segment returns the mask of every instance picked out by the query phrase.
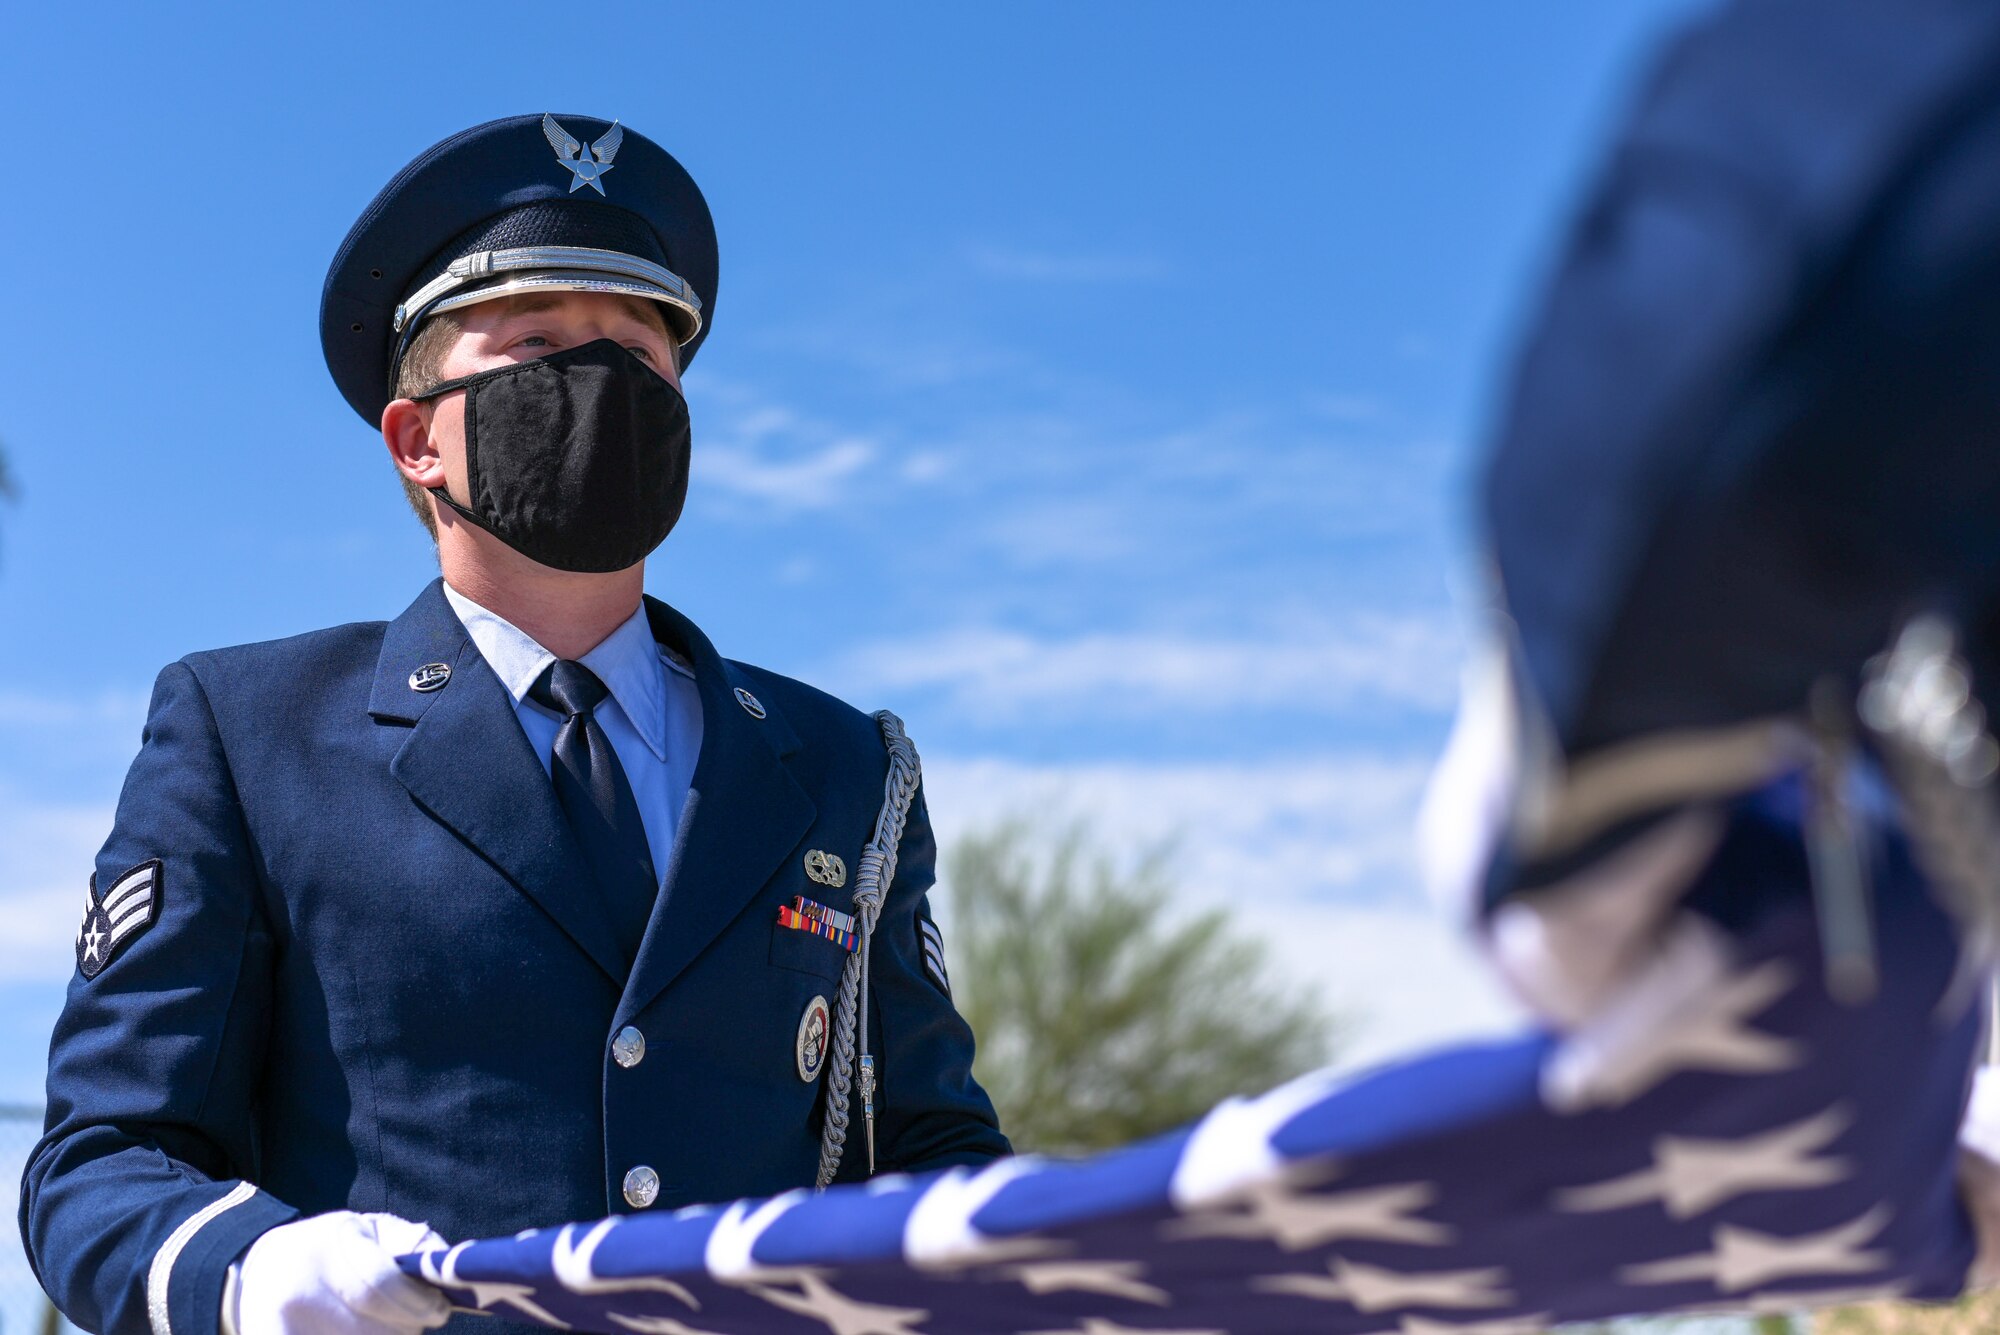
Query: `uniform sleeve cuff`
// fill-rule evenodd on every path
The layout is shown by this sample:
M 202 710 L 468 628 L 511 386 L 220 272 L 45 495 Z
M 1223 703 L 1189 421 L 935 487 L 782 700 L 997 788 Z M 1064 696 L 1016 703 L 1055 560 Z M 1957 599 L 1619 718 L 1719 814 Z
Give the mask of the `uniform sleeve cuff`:
M 298 1216 L 297 1210 L 241 1181 L 191 1215 L 171 1234 L 154 1258 L 147 1277 L 148 1310 L 152 1335 L 219 1335 L 221 1309 L 228 1268 L 257 1236 Z

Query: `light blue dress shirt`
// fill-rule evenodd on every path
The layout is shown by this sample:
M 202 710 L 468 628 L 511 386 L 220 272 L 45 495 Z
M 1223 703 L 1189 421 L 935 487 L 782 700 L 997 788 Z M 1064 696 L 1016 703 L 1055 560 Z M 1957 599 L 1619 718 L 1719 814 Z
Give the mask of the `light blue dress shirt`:
M 640 812 L 657 875 L 665 878 L 701 745 L 703 726 L 700 699 L 691 668 L 655 642 L 643 606 L 579 661 L 605 683 L 610 697 L 594 711 L 627 776 Z M 514 625 L 446 585 L 445 595 L 484 658 L 514 701 L 516 715 L 545 771 L 552 771 L 554 741 L 563 719 L 527 697 L 531 686 L 556 656 Z

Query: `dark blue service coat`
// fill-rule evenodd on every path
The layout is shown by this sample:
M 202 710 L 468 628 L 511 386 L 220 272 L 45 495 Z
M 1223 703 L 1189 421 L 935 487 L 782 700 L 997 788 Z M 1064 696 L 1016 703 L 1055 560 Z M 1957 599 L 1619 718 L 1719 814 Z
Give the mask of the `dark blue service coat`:
M 778 924 L 778 909 L 800 894 L 845 910 L 852 892 L 809 881 L 804 855 L 822 849 L 856 869 L 882 803 L 887 754 L 870 717 L 797 681 L 724 659 L 686 618 L 649 598 L 654 637 L 693 661 L 703 709 L 703 740 L 671 868 L 629 979 L 610 924 L 578 870 L 585 865 L 505 692 L 434 582 L 400 618 L 190 656 L 163 671 L 94 884 L 101 895 L 156 858 L 154 924 L 129 936 L 95 977 L 75 977 L 51 1044 L 47 1132 L 25 1170 L 22 1233 L 41 1282 L 71 1319 L 91 1331 L 193 1335 L 215 1331 L 226 1268 L 260 1232 L 298 1215 L 348 1208 L 426 1220 L 452 1241 L 627 1210 L 624 1177 L 643 1164 L 661 1180 L 655 1209 L 810 1186 L 816 1170 L 826 1079 L 802 1080 L 795 1048 L 803 1014 L 816 996 L 834 1002 L 845 951 L 837 942 Z M 923 961 L 936 844 L 918 795 L 871 952 L 873 1051 L 878 1054 L 878 1170 L 922 1170 L 1006 1153 L 989 1099 L 971 1077 L 972 1035 Z M 629 1068 L 613 1059 L 611 1038 L 628 1025 L 644 1035 L 644 1056 Z M 856 1107 L 841 1179 L 864 1174 L 867 1153 Z M 452 668 L 441 689 L 415 690 L 411 673 L 433 662 Z

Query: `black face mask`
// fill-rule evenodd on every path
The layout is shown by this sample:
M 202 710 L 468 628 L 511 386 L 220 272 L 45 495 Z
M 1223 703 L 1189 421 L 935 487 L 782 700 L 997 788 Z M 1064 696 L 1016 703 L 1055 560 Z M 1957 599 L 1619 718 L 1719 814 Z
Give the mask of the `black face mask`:
M 462 505 L 441 488 L 430 489 L 441 503 L 537 563 L 566 571 L 602 573 L 637 565 L 664 540 L 682 512 L 688 481 L 690 430 L 686 401 L 671 383 L 614 340 L 600 339 L 535 360 L 503 366 L 440 384 L 415 398 L 422 402 L 459 388 L 466 391 L 464 427 L 470 505 Z

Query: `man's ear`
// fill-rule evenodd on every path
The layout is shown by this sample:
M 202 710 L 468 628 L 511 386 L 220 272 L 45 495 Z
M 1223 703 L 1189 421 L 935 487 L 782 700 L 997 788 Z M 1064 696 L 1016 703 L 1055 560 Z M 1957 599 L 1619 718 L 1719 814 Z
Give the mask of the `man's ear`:
M 403 398 L 391 401 L 384 409 L 381 420 L 382 437 L 395 465 L 405 478 L 425 489 L 446 486 L 446 475 L 443 460 L 430 432 L 431 413 L 413 400 Z

